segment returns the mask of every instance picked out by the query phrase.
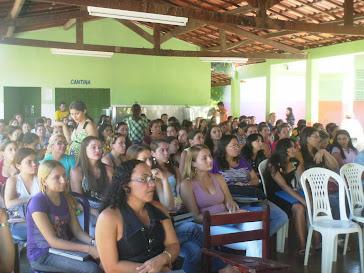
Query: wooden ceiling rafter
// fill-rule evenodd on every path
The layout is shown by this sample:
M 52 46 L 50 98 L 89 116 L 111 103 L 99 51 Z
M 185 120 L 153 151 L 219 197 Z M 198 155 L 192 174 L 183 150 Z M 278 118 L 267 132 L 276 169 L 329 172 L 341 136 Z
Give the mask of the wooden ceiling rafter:
M 0 0 L 0 23 L 0 33 L 6 32 L 9 27 L 15 27 L 15 33 L 56 26 L 60 26 L 66 29 L 74 25 L 77 17 L 84 22 L 100 19 L 89 16 L 85 9 L 87 5 L 115 8 L 120 8 L 139 11 L 151 12 L 156 10 L 156 13 L 180 16 L 186 15 L 189 19 L 187 27 L 164 25 L 159 26 L 161 44 L 175 37 L 201 47 L 205 51 L 210 51 L 211 54 L 248 53 L 256 52 L 261 53 L 280 54 L 289 48 L 301 52 L 305 49 L 339 43 L 364 38 L 364 2 L 350 0 L 352 4 L 351 12 L 347 7 L 345 12 L 345 2 L 334 0 L 246 0 L 152 0 L 148 1 L 132 0 L 35 0 L 25 1 L 23 8 L 15 20 L 4 19 L 16 0 L 10 6 L 8 0 Z M 146 40 L 155 46 L 155 38 L 150 34 L 140 27 L 140 25 L 153 29 L 153 23 L 124 21 L 137 35 L 148 37 Z M 351 14 L 352 21 L 345 18 L 345 14 Z M 247 63 L 263 60 L 258 57 Z M 6 15 L 1 9 L 6 6 Z M 148 35 L 140 35 L 141 30 Z M 341 25 L 346 21 L 346 27 Z M 225 30 L 228 28 L 235 30 L 233 31 Z M 238 29 L 239 35 L 234 31 Z
M 14 4 L 12 8 L 8 17 L 13 20 L 17 18 L 24 4 L 25 0 L 15 0 Z M 13 26 L 9 26 L 6 31 L 5 37 L 9 37 L 13 36 L 13 34 L 15 27 Z

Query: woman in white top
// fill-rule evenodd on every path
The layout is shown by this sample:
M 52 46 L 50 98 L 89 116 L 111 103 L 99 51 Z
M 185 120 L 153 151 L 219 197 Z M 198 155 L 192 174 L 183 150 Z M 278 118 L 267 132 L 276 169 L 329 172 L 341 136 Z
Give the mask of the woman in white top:
M 39 186 L 37 176 L 36 176 L 38 168 L 37 156 L 36 152 L 32 149 L 28 148 L 20 148 L 16 153 L 14 158 L 14 162 L 16 167 L 20 172 L 19 174 L 11 177 L 7 180 L 6 185 L 4 197 L 6 207 L 11 210 L 11 208 L 15 206 L 19 206 L 18 211 L 22 209 L 20 204 L 25 204 L 35 195 L 39 192 Z M 21 223 L 13 223 L 11 227 L 12 234 L 14 238 L 22 240 L 26 240 L 27 236 L 26 229 L 26 221 Z

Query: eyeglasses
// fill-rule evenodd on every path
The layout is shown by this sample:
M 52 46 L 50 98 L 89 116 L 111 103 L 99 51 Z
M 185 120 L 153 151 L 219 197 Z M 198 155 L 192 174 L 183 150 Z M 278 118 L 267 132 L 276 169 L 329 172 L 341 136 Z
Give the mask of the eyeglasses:
M 64 144 L 66 146 L 69 144 L 65 141 L 66 142 L 59 141 L 55 143 L 58 145 L 60 145 Z
M 155 183 L 157 180 L 157 178 L 153 177 L 144 177 L 146 178 L 141 178 L 130 180 L 132 182 L 141 182 L 146 184 L 147 183 L 151 182 L 151 181 Z

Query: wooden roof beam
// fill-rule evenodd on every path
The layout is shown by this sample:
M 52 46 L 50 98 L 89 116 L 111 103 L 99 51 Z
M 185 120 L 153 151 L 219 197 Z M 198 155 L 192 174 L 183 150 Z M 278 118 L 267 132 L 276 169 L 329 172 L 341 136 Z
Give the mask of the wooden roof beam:
M 154 44 L 154 48 L 156 51 L 160 51 L 161 49 L 160 36 L 161 32 L 160 28 L 160 24 L 154 23 L 153 26 L 153 30 Z
M 134 32 L 147 41 L 152 44 L 154 44 L 154 40 L 153 36 L 143 29 L 134 23 L 129 20 L 118 19 L 114 19 L 119 22 Z
M 203 27 L 207 25 L 203 23 L 199 23 L 188 21 L 186 25 L 187 26 L 182 26 L 178 27 L 171 31 L 165 34 L 161 37 L 161 43 L 163 43 L 176 36 L 190 32 Z
M 224 30 L 246 38 L 252 40 L 259 42 L 263 44 L 266 44 L 278 49 L 281 50 L 293 53 L 302 53 L 304 52 L 300 50 L 274 41 L 254 34 L 248 31 L 242 29 L 236 26 L 229 25 L 216 23 L 213 23 L 214 26 Z
M 344 3 L 344 26 L 353 26 L 353 22 L 354 8 L 354 1 L 352 0 L 345 0 Z
M 76 18 L 72 18 L 68 20 L 64 26 L 63 25 L 64 30 L 68 30 L 69 29 L 74 25 L 76 24 Z
M 22 8 L 25 1 L 26 0 L 15 0 L 14 4 L 11 11 L 10 10 L 9 18 L 13 20 L 17 18 Z M 13 34 L 15 27 L 13 26 L 9 26 L 6 32 L 5 36 L 7 37 L 11 37 Z
M 252 41 L 247 39 L 248 40 L 239 41 L 226 44 L 226 50 L 229 50 L 245 44 L 249 42 L 253 42 Z M 214 51 L 219 51 L 221 48 L 219 44 L 218 46 L 214 46 L 206 48 L 203 48 L 203 50 Z
M 257 11 L 259 9 L 256 7 L 254 7 L 248 4 L 248 5 L 243 6 L 227 11 L 228 13 L 233 14 L 245 14 L 253 11 Z
M 14 26 L 15 27 L 20 26 L 24 26 L 38 24 L 45 24 L 57 22 L 62 21 L 66 21 L 72 19 L 81 17 L 86 18 L 84 17 L 89 17 L 89 15 L 87 11 L 74 11 L 70 12 L 66 12 L 50 14 L 36 16 L 32 16 L 20 18 L 12 19 L 4 19 L 0 21 L 0 27 Z
M 340 34 L 353 35 L 364 35 L 364 27 L 333 26 L 298 22 L 293 22 L 267 18 L 264 22 L 260 18 L 241 15 L 230 14 L 227 12 L 218 12 L 181 7 L 171 7 L 167 5 L 158 4 L 148 1 L 126 0 L 120 1 L 98 0 L 32 0 L 34 1 L 51 3 L 69 5 L 73 5 L 85 7 L 88 6 L 96 6 L 101 7 L 154 13 L 167 15 L 187 17 L 191 20 L 196 20 L 202 23 L 209 24 L 214 23 L 236 25 L 267 29 L 267 28 L 311 32 L 316 32 Z
M 227 51 L 226 36 L 226 31 L 224 29 L 220 29 L 219 32 L 220 36 L 219 34 L 220 42 L 220 50 L 221 52 L 225 52 Z
M 163 50 L 156 51 L 155 49 L 122 47 L 102 45 L 85 44 L 81 45 L 74 43 L 51 41 L 37 40 L 8 37 L 4 37 L 0 40 L 0 44 L 4 44 L 35 47 L 46 48 L 55 48 L 70 49 L 81 50 L 98 51 L 111 52 L 125 54 L 147 55 L 152 56 L 186 57 L 224 57 L 233 58 L 231 57 L 254 59 L 307 59 L 308 54 L 300 54 L 270 53 L 244 53 L 222 52 L 196 51 Z

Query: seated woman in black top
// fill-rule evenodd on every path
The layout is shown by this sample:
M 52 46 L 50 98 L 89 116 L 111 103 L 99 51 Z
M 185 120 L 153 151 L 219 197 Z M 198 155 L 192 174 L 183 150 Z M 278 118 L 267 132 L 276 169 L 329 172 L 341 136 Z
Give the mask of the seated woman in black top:
M 176 259 L 179 254 L 179 244 L 172 224 L 168 216 L 167 210 L 158 202 L 153 200 L 153 195 L 155 188 L 154 178 L 152 178 L 151 170 L 144 162 L 137 160 L 131 160 L 122 163 L 117 167 L 113 176 L 111 186 L 107 192 L 103 201 L 100 211 L 101 211 L 96 228 L 96 239 L 101 261 L 106 272 L 125 272 L 129 273 L 136 272 L 142 273 L 163 272 L 171 271 L 171 264 Z
M 243 147 L 240 155 L 246 159 L 256 173 L 259 178 L 259 176 L 258 167 L 260 163 L 266 159 L 267 159 L 265 152 L 262 148 L 263 146 L 263 139 L 262 135 L 258 134 L 252 134 L 247 137 L 247 138 L 245 146 Z

